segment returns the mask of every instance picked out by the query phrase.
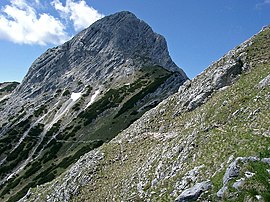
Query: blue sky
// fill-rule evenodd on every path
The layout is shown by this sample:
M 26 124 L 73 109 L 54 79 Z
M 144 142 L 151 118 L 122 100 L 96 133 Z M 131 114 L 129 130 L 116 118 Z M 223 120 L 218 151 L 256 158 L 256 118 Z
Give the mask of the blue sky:
M 7 81 L 21 81 L 27 72 L 32 62 L 47 49 L 62 43 L 84 28 L 88 26 L 99 18 L 119 11 L 126 10 L 130 11 L 145 21 L 152 27 L 155 32 L 162 34 L 166 38 L 171 56 L 175 63 L 185 71 L 190 78 L 192 78 L 204 70 L 209 64 L 218 59 L 231 49 L 247 39 L 257 32 L 264 26 L 270 24 L 270 0 L 206 0 L 202 1 L 196 0 L 146 0 L 138 0 L 134 1 L 128 0 L 87 0 L 83 1 L 79 0 L 0 0 L 0 82 Z

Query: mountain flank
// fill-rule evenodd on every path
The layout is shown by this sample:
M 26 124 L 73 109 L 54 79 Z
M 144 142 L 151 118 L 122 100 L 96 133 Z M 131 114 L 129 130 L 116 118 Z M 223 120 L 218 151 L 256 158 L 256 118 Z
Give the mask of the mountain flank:
M 19 201 L 143 201 L 270 201 L 270 172 L 270 115 L 270 88 L 269 84 L 270 68 L 270 27 L 268 26 L 251 38 L 229 52 L 199 75 L 190 81 L 186 81 L 179 89 L 179 91 L 166 99 L 149 111 L 110 141 L 84 155 L 65 172 L 53 181 L 29 190 L 28 194 Z
M 16 201 L 23 197 L 30 188 L 49 182 L 65 171 L 83 155 L 109 141 L 149 110 L 166 98 L 176 92 L 180 86 L 188 79 L 186 75 L 170 58 L 164 37 L 154 32 L 151 27 L 131 13 L 124 11 L 103 18 L 81 32 L 66 43 L 48 50 L 33 62 L 27 74 L 22 81 L 4 102 L 1 102 L 0 133 L 0 196 L 2 201 Z

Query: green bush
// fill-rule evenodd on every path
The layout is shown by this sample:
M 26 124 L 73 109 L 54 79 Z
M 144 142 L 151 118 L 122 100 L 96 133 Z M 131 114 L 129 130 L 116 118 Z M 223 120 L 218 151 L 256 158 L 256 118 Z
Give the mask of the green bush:
M 50 130 L 47 132 L 43 138 L 43 139 L 37 148 L 34 154 L 34 157 L 38 155 L 38 154 L 45 145 L 50 141 L 53 136 L 54 135 L 59 131 L 61 124 L 61 120 L 60 120 L 56 123 L 54 123 Z
M 121 102 L 125 95 L 122 87 L 119 89 L 111 89 L 107 92 L 105 94 L 102 98 L 95 102 L 89 107 L 84 111 L 79 114 L 78 117 L 84 119 L 84 126 L 89 125 L 93 120 L 97 118 L 97 116 L 106 110 L 115 107 L 117 107 L 120 102 L 121 104 Z
M 47 178 L 48 174 L 53 172 L 53 169 L 54 171 L 56 167 L 55 166 L 55 165 L 48 167 L 47 169 L 37 175 L 34 179 L 34 181 L 38 181 L 37 185 L 38 184 L 43 184 L 40 182 L 45 181 L 46 181 L 46 176 Z
M 147 95 L 154 92 L 157 88 L 167 80 L 171 75 L 172 74 L 165 76 L 158 78 L 157 78 L 151 83 L 144 88 L 139 92 L 132 97 L 126 102 L 124 103 L 122 107 L 118 112 L 116 116 L 114 118 L 118 117 L 119 116 L 130 109 L 132 109 L 137 102 L 142 99 Z
M 24 197 L 27 192 L 29 189 L 30 188 L 36 186 L 36 183 L 34 182 L 29 182 L 31 183 L 27 184 L 24 188 L 19 191 L 13 196 L 9 198 L 7 202 L 14 202 L 18 201 L 23 197 Z
M 47 175 L 42 177 L 38 180 L 37 185 L 45 184 L 44 183 L 52 181 L 56 176 L 54 175 L 56 174 L 49 172 L 51 173 L 45 174 Z
M 2 138 L 0 138 L 0 144 L 2 144 L 5 148 L 5 150 L 9 149 L 7 148 L 13 143 L 17 143 L 19 140 L 21 135 L 30 128 L 30 119 L 26 119 L 26 120 L 20 122 L 4 134 Z M 0 148 L 1 152 L 4 148 L 2 147 Z
M 41 162 L 37 161 L 35 162 L 31 165 L 29 169 L 27 169 L 27 170 L 23 176 L 24 179 L 26 179 L 33 175 L 34 174 L 39 170 L 43 167 L 42 166 Z
M 77 102 L 72 108 L 72 110 L 77 111 L 81 110 L 80 109 L 80 104 L 81 106 L 80 102 Z
M 91 92 L 93 88 L 89 85 L 86 87 L 86 92 L 81 96 L 85 97 L 89 96 L 89 95 Z
M 41 106 L 38 110 L 34 111 L 34 115 L 35 117 L 39 117 L 39 116 L 48 112 L 47 107 L 46 109 L 46 105 L 41 105 Z
M 20 144 L 19 145 L 15 150 L 12 151 L 14 152 L 12 152 L 7 156 L 6 161 L 11 161 L 17 159 L 21 152 L 21 150 L 22 152 L 25 146 L 25 142 L 23 142 Z
M 76 126 L 70 131 L 63 134 L 61 134 L 58 136 L 56 137 L 60 140 L 68 140 L 68 139 L 73 137 L 77 134 L 75 133 L 81 129 L 81 125 L 78 125 Z
M 3 176 L 9 172 L 13 169 L 22 161 L 28 158 L 29 154 L 29 153 L 34 146 L 37 142 L 38 138 L 37 140 L 38 135 L 42 132 L 44 126 L 43 124 L 39 124 L 32 128 L 31 128 L 28 134 L 21 143 L 18 147 L 8 154 L 5 164 L 2 164 L 0 168 L 0 176 Z
M 43 163 L 45 163 L 53 159 L 57 158 L 57 154 L 59 150 L 60 150 L 63 145 L 63 143 L 61 142 L 56 142 L 56 140 L 54 139 L 52 140 L 51 140 L 49 144 L 45 147 L 46 149 L 49 148 L 46 152 L 47 153 L 44 153 L 42 160 Z
M 20 84 L 18 82 L 14 82 L 10 84 L 5 87 L 0 89 L 0 92 L 11 92 Z
M 67 96 L 71 94 L 69 90 L 68 89 L 64 91 L 62 95 L 63 96 Z
M 39 136 L 42 132 L 44 129 L 44 124 L 38 123 L 37 125 L 30 129 L 30 131 L 28 133 L 28 137 L 31 138 L 35 138 Z
M 13 182 L 8 183 L 4 190 L 3 190 L 1 194 L 2 196 L 9 192 L 9 191 L 15 187 L 21 182 L 21 178 L 18 178 L 12 181 Z

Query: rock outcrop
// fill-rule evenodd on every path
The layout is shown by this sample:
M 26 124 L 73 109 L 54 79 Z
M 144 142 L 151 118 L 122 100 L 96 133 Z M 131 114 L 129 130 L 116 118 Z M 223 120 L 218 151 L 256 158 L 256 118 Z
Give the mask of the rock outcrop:
M 175 200 L 175 202 L 184 202 L 193 201 L 197 200 L 202 193 L 210 189 L 212 185 L 210 181 L 203 181 L 205 182 L 201 182 L 190 188 L 182 192 Z
M 260 82 L 258 86 L 260 88 L 264 88 L 270 85 L 270 74 L 267 76 L 262 80 Z

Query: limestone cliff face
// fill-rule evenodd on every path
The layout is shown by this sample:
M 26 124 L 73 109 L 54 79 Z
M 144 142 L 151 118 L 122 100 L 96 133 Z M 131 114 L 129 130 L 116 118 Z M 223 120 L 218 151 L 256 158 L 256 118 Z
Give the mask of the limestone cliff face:
M 144 66 L 153 66 L 157 65 L 177 74 L 177 83 L 181 83 L 187 79 L 185 73 L 174 64 L 169 55 L 166 42 L 163 36 L 154 33 L 150 26 L 129 12 L 120 12 L 102 19 L 96 22 L 64 44 L 48 50 L 37 59 L 35 60 L 21 84 L 16 90 L 6 106 L 6 108 L 2 113 L 1 121 L 11 114 L 17 113 L 23 105 L 42 103 L 51 98 L 60 89 L 67 89 L 72 92 L 80 92 L 84 90 L 87 85 L 90 85 L 95 89 L 116 87 L 120 84 L 126 83 L 132 79 L 131 75 Z
M 119 12 L 99 20 L 64 44 L 48 50 L 34 61 L 22 82 L 5 101 L 1 103 L 0 130 L 0 142 L 1 146 L 0 163 L 0 173 L 1 195 L 5 199 L 19 196 L 27 191 L 29 187 L 42 184 L 56 177 L 56 173 L 60 173 L 73 163 L 83 154 L 111 139 L 141 116 L 147 111 L 172 94 L 188 79 L 184 72 L 176 66 L 169 55 L 165 38 L 153 31 L 150 26 L 130 12 Z M 44 178 L 45 174 L 51 177 Z M 27 169 L 26 174 L 22 169 Z
M 183 71 L 178 68 L 170 58 L 164 37 L 158 34 L 154 33 L 150 26 L 138 18 L 133 14 L 129 12 L 121 12 L 116 14 L 106 17 L 96 22 L 88 28 L 83 31 L 64 44 L 58 47 L 50 49 L 37 59 L 30 68 L 28 72 L 16 94 L 25 98 L 35 96 L 42 93 L 55 90 L 59 88 L 71 87 L 71 90 L 77 90 L 73 82 L 79 80 L 84 83 L 88 83 L 96 85 L 100 85 L 104 84 L 112 79 L 116 80 L 120 79 L 132 73 L 143 66 L 149 66 L 158 65 L 163 67 L 168 70 L 175 72 L 181 72 L 181 76 L 184 81 L 187 78 Z M 34 84 L 37 87 L 33 88 Z

